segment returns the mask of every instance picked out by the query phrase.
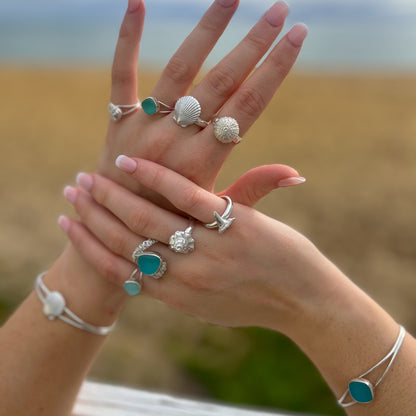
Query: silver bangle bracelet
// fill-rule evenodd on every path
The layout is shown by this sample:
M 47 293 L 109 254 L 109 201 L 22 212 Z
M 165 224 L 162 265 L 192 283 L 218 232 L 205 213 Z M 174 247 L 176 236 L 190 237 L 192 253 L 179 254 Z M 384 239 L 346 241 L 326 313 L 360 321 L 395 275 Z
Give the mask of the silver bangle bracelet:
M 338 401 L 338 404 L 343 407 L 348 407 L 357 403 L 365 404 L 371 402 L 374 398 L 374 390 L 382 381 L 388 372 L 392 365 L 401 347 L 406 334 L 404 327 L 400 326 L 399 334 L 392 348 L 386 356 L 371 368 L 364 373 L 350 381 L 347 389 Z M 364 377 L 368 375 L 388 360 L 390 360 L 388 363 L 386 368 L 382 374 L 374 384 Z M 346 397 L 349 396 L 353 399 L 351 401 L 345 402 Z
M 98 335 L 104 336 L 109 334 L 114 328 L 116 324 L 106 327 L 95 326 L 84 321 L 66 307 L 65 299 L 61 293 L 57 291 L 50 291 L 43 282 L 43 278 L 46 273 L 45 271 L 37 276 L 35 286 L 36 293 L 43 304 L 43 312 L 49 320 L 54 320 L 57 318 L 76 328 Z

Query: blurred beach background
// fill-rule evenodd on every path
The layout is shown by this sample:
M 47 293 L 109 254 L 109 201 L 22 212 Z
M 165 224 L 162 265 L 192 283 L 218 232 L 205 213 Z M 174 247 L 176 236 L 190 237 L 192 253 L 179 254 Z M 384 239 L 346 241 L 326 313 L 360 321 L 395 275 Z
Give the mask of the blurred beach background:
M 268 108 L 231 155 L 218 178 L 218 191 L 249 169 L 260 164 L 281 163 L 292 165 L 308 180 L 304 186 L 274 191 L 257 206 L 260 210 L 296 228 L 314 241 L 347 275 L 385 307 L 410 332 L 416 333 L 416 170 L 416 2 L 412 0 L 345 1 L 337 0 L 290 0 L 291 11 L 287 26 L 302 20 L 311 29 L 297 65 Z M 109 70 L 126 1 L 110 0 L 1 0 L 0 5 L 0 80 L 1 94 L 0 129 L 0 198 L 0 319 L 2 323 L 30 291 L 37 273 L 49 267 L 67 242 L 55 221 L 60 213 L 74 214 L 61 195 L 65 184 L 73 184 L 77 171 L 94 171 L 108 121 Z M 309 361 L 285 337 L 262 330 L 218 328 L 193 319 L 143 296 L 130 301 L 113 335 L 108 340 L 90 375 L 92 379 L 210 400 L 320 414 L 342 415 L 333 397 Z M 163 66 L 208 7 L 210 0 L 149 0 L 141 53 L 139 98 L 148 96 Z M 269 0 L 240 0 L 240 9 L 204 67 L 209 69 L 236 44 L 273 1 Z

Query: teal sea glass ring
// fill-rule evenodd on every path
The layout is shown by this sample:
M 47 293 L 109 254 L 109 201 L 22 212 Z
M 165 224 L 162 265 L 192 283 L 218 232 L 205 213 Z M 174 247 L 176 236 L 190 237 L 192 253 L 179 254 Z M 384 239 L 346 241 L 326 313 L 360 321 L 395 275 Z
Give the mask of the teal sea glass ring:
M 160 101 L 154 97 L 147 97 L 146 99 L 142 101 L 142 108 L 145 113 L 149 115 L 153 115 L 158 113 L 161 114 L 167 114 L 172 112 L 173 108 L 166 104 Z
M 142 274 L 153 277 L 155 279 L 161 278 L 166 271 L 167 267 L 166 261 L 162 257 L 159 253 L 155 252 L 147 252 L 141 254 L 137 256 L 137 263 L 138 267 Z
M 131 274 L 128 280 L 125 281 L 123 285 L 124 290 L 131 296 L 133 296 L 137 295 L 141 292 L 142 286 L 142 274 L 140 273 L 138 278 L 136 278 L 136 274 L 139 272 L 139 268 L 135 268 L 135 269 Z

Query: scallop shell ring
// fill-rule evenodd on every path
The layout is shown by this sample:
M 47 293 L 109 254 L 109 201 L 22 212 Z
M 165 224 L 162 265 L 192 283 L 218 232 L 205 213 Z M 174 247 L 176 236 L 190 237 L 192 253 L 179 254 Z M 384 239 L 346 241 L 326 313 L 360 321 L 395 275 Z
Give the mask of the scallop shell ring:
M 190 96 L 185 96 L 180 98 L 179 98 L 175 105 L 173 119 L 179 126 L 183 127 L 187 127 L 193 124 L 195 124 L 201 127 L 206 127 L 209 123 L 200 119 L 201 107 L 198 101 L 194 97 Z
M 217 140 L 223 143 L 230 143 L 232 142 L 236 144 L 240 143 L 242 139 L 239 136 L 239 124 L 234 118 L 230 117 L 223 117 L 219 118 L 215 118 L 213 121 L 214 129 L 214 134 Z

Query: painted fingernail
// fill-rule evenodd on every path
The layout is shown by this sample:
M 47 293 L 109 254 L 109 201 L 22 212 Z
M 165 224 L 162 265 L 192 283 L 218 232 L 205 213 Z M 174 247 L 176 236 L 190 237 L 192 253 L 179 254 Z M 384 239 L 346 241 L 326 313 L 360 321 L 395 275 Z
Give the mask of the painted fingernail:
M 283 179 L 278 182 L 278 186 L 281 187 L 288 187 L 298 185 L 306 182 L 306 179 L 302 177 L 293 177 L 289 178 Z
M 129 0 L 128 3 L 128 9 L 127 9 L 129 13 L 133 13 L 139 8 L 140 2 L 142 0 Z
M 71 224 L 69 218 L 63 215 L 60 215 L 58 218 L 58 224 L 65 233 L 67 233 L 69 230 Z
M 87 191 L 90 191 L 93 185 L 94 180 L 93 179 L 92 175 L 84 173 L 82 173 L 82 172 L 78 174 L 76 178 L 76 182 L 79 186 Z
M 236 0 L 218 0 L 218 3 L 222 6 L 228 8 L 226 7 L 230 7 L 233 6 L 236 2 Z
M 268 23 L 274 27 L 281 26 L 284 22 L 289 10 L 289 8 L 288 4 L 284 1 L 280 1 L 276 3 L 266 12 L 265 17 Z
M 64 189 L 63 194 L 67 201 L 68 201 L 72 204 L 76 204 L 75 203 L 77 199 L 77 193 L 76 189 L 70 186 L 66 186 Z
M 308 27 L 303 23 L 299 23 L 295 25 L 294 25 L 287 35 L 288 40 L 292 43 L 292 45 L 296 47 L 300 47 L 305 39 L 308 33 Z
M 137 163 L 135 160 L 124 155 L 119 155 L 121 156 L 118 156 L 115 162 L 116 166 L 122 170 L 128 173 L 131 173 L 135 171 L 137 167 Z

